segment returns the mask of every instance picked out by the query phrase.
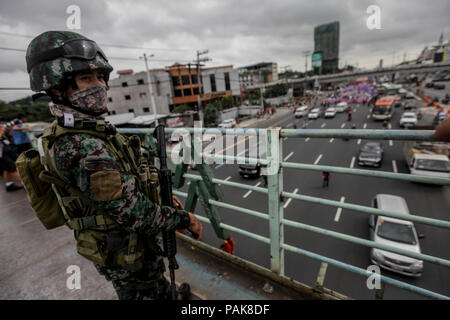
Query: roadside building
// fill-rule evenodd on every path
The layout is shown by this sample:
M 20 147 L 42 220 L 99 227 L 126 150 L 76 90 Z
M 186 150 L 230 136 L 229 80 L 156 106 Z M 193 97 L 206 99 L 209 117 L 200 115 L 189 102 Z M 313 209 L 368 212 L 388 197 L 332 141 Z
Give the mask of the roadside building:
M 278 81 L 278 70 L 277 63 L 271 62 L 264 62 L 255 64 L 241 67 L 238 68 L 239 75 L 240 87 L 246 87 L 250 86 L 264 83 L 264 84 L 273 82 Z

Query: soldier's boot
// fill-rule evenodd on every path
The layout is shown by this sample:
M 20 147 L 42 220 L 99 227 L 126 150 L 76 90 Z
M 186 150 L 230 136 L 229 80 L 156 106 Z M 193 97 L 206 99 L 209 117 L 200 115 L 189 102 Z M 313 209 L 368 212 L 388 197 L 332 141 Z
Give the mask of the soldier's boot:
M 179 300 L 189 300 L 190 296 L 190 285 L 187 283 L 182 283 L 179 287 L 177 291 L 178 299 Z

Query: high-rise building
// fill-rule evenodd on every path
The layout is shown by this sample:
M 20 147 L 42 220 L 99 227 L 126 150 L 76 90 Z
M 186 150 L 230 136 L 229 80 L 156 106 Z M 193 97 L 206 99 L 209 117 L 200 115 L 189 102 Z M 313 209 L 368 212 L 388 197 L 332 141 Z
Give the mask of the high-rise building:
M 339 58 L 339 42 L 340 26 L 339 21 L 321 25 L 314 28 L 314 53 L 318 53 L 321 52 L 322 58 L 321 69 L 322 73 L 327 73 L 334 72 L 338 70 Z

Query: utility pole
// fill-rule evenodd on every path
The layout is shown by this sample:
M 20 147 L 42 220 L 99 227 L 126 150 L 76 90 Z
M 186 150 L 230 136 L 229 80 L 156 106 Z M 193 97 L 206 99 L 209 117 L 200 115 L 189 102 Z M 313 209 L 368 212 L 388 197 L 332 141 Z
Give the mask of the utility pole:
M 261 75 L 261 71 L 259 71 L 259 80 L 262 87 L 260 87 L 260 92 L 261 102 L 261 106 L 264 111 L 263 91 L 264 85 L 264 81 L 260 79 L 262 79 Z
M 144 59 L 145 63 L 146 72 L 147 76 L 148 86 L 150 98 L 150 102 L 154 116 L 155 116 L 155 128 L 158 124 L 156 109 L 156 106 L 155 99 L 153 94 L 151 76 L 150 78 L 150 73 L 148 65 L 147 58 L 150 58 L 154 56 L 153 54 L 147 57 L 148 56 L 144 53 L 142 58 Z
M 200 120 L 203 124 L 204 118 L 202 102 L 203 90 L 203 86 L 201 72 L 200 66 L 205 66 L 200 63 L 203 62 L 211 61 L 211 59 L 207 57 L 203 58 L 200 58 L 200 56 L 208 53 L 210 51 L 206 50 L 201 52 L 197 50 L 196 68 L 197 66 L 197 74 L 199 86 L 198 107 Z
M 309 50 L 305 50 L 301 53 L 303 53 L 305 57 L 305 69 L 304 86 L 304 96 L 306 93 L 306 89 L 308 75 L 307 77 L 307 65 L 308 57 L 310 53 L 310 51 Z

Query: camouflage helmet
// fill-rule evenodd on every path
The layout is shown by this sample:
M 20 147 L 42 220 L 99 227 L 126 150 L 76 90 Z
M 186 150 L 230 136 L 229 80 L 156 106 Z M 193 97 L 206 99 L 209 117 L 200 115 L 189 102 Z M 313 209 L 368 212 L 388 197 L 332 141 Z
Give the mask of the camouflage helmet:
M 105 55 L 95 42 L 75 32 L 63 31 L 47 31 L 34 38 L 29 44 L 26 55 L 27 68 L 30 78 L 30 86 L 32 91 L 45 91 L 62 83 L 63 79 L 68 75 L 77 72 L 89 70 L 99 70 L 105 73 L 107 82 L 110 73 L 113 69 L 109 63 Z

